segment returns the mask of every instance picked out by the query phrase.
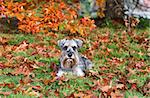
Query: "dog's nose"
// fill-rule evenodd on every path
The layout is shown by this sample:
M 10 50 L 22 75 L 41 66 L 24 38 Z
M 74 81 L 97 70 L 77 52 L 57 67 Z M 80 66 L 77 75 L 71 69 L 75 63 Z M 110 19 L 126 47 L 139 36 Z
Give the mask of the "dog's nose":
M 68 57 L 71 57 L 72 55 L 72 53 L 70 53 L 69 52 Z

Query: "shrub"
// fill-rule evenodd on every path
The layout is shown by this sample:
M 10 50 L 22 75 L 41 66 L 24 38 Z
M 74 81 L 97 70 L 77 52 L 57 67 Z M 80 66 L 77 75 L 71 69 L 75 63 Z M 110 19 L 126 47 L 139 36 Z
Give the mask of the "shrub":
M 47 33 L 51 31 L 57 32 L 61 31 L 62 32 L 67 32 L 70 34 L 78 34 L 82 36 L 84 36 L 88 35 L 89 31 L 93 30 L 95 27 L 94 20 L 84 17 L 85 18 L 78 19 L 77 9 L 78 5 L 78 3 L 73 6 L 70 5 L 61 0 L 19 0 L 15 1 L 11 0 L 11 2 L 7 0 L 6 1 L 2 0 L 0 1 L 1 7 L 0 5 L 1 11 L 1 16 L 10 17 L 16 17 L 19 21 L 18 25 L 18 29 L 22 32 L 27 33 L 31 33 L 33 34 L 41 32 Z

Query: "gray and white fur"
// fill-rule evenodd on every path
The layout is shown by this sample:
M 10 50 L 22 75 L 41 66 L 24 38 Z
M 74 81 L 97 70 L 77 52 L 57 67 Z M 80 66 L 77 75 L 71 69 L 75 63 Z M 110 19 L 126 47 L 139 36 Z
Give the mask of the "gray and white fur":
M 78 53 L 78 49 L 81 48 L 83 43 L 82 40 L 77 39 L 73 39 L 69 40 L 67 39 L 63 39 L 58 41 L 58 45 L 61 49 L 62 51 L 60 59 L 60 64 L 59 69 L 57 75 L 57 77 L 61 77 L 64 73 L 65 72 L 71 72 L 76 75 L 79 76 L 83 76 L 85 75 L 84 71 L 88 69 L 91 69 L 93 65 L 91 61 L 84 56 L 82 56 Z

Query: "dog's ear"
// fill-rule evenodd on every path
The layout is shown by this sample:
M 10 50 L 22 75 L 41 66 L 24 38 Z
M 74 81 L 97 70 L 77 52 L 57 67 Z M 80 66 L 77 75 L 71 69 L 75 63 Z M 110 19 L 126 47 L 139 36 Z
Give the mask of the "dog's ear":
M 83 41 L 79 39 L 74 39 L 74 40 L 77 44 L 78 48 L 82 47 Z
M 62 48 L 66 41 L 66 39 L 61 39 L 63 40 L 58 40 L 58 42 L 57 42 L 59 47 L 61 47 Z

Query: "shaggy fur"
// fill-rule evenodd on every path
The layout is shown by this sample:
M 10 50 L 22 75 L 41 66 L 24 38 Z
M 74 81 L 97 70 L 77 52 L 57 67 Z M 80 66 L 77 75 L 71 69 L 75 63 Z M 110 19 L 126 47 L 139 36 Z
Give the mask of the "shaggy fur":
M 91 67 L 93 66 L 91 61 L 86 58 L 85 56 L 81 56 L 78 52 L 78 49 L 82 47 L 82 43 L 83 43 L 81 40 L 77 39 L 73 39 L 69 40 L 65 39 L 60 40 L 58 41 L 58 45 L 61 49 L 62 51 L 60 59 L 60 67 L 58 71 L 57 76 L 60 77 L 62 76 L 64 72 L 71 72 L 76 75 L 79 76 L 83 76 L 85 75 L 84 71 L 87 69 L 93 68 Z

